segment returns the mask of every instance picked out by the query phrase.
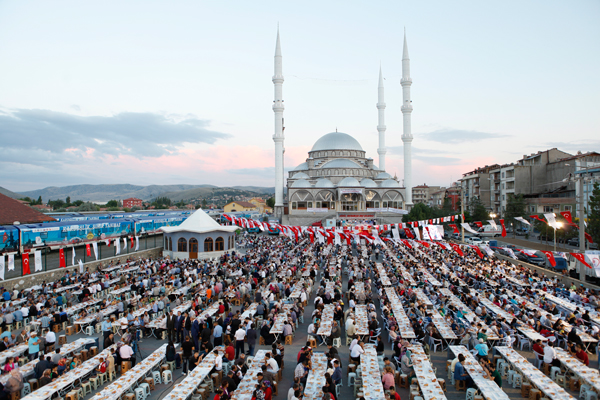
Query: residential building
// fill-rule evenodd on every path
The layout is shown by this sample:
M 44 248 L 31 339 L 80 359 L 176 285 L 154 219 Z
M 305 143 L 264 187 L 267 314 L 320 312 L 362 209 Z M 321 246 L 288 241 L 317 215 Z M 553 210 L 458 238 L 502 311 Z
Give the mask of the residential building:
M 460 182 L 454 182 L 451 187 L 450 187 L 445 190 L 445 198 L 450 199 L 451 208 L 455 211 L 459 211 L 460 209 L 461 193 L 461 189 Z
M 123 207 L 125 208 L 142 207 L 142 200 L 137 198 L 128 198 L 123 200 L 122 201 Z
M 443 188 L 439 186 L 429 186 L 424 184 L 422 185 L 417 185 L 412 188 L 412 196 L 413 204 L 421 203 L 432 206 L 432 194 L 441 191 Z M 443 198 L 441 203 L 443 205 Z
M 225 213 L 236 212 L 250 211 L 257 212 L 258 210 L 257 206 L 250 202 L 242 201 L 236 201 L 226 204 L 223 208 Z
M 264 199 L 258 198 L 253 198 L 248 201 L 253 204 L 257 207 L 259 212 L 263 214 L 267 213 L 271 214 L 273 211 L 271 207 L 267 206 L 266 202 Z

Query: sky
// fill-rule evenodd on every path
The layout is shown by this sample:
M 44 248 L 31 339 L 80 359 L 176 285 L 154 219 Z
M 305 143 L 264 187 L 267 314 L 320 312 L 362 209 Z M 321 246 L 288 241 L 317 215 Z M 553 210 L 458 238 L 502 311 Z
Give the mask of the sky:
M 191 1 L 0 0 L 0 186 L 16 191 L 80 184 L 194 184 L 274 186 L 272 80 L 276 33 L 279 25 L 283 58 L 285 114 L 285 166 L 288 170 L 305 161 L 312 144 L 322 135 L 337 130 L 354 136 L 378 166 L 377 101 L 378 72 L 380 64 L 385 78 L 387 173 L 403 178 L 401 63 L 403 32 L 406 28 L 412 76 L 413 184 L 448 185 L 476 167 L 514 162 L 524 155 L 555 147 L 568 152 L 600 151 L 600 74 L 600 2 L 594 0 L 562 1 L 546 0 L 489 2 L 473 1 L 326 1 Z

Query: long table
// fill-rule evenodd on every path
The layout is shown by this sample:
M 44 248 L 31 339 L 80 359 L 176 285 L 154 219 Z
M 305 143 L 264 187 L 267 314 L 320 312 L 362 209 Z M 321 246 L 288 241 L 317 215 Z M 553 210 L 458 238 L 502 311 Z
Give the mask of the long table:
M 572 396 L 568 394 L 565 390 L 540 371 L 540 370 L 530 363 L 514 349 L 504 346 L 498 346 L 494 348 L 516 369 L 536 387 L 545 394 L 545 396 L 552 400 L 573 400 Z
M 385 392 L 381 380 L 381 374 L 380 372 L 376 349 L 375 345 L 371 344 L 364 344 L 364 352 L 360 356 L 360 364 L 362 372 L 363 386 L 363 398 L 370 400 L 385 400 Z
M 330 336 L 332 331 L 334 316 L 335 306 L 332 304 L 328 304 L 324 306 L 323 312 L 321 316 L 321 322 L 318 330 L 316 335 L 323 336 Z
M 235 391 L 231 395 L 231 400 L 251 400 L 252 396 L 257 384 L 257 374 L 263 370 L 261 368 L 264 362 L 267 350 L 258 350 L 252 361 L 249 365 L 246 373 Z
M 308 375 L 304 391 L 304 400 L 320 400 L 323 395 L 322 387 L 326 384 L 325 374 L 327 369 L 327 358 L 324 352 L 314 352 L 311 358 L 311 369 Z
M 578 306 L 574 304 L 569 301 L 555 296 L 546 292 L 539 291 L 540 295 L 546 298 L 556 304 L 560 307 L 574 313 L 579 308 L 583 310 L 585 306 Z M 599 326 L 600 326 L 600 316 L 594 311 L 590 311 L 590 318 L 592 322 Z
M 446 398 L 441 386 L 438 381 L 430 361 L 420 344 L 415 344 L 408 347 L 411 352 L 411 358 L 413 365 L 413 369 L 419 383 L 424 400 L 445 400 Z
M 470 352 L 463 346 L 449 346 L 449 349 L 457 356 L 462 353 L 465 358 L 465 362 L 461 364 L 482 393 L 484 398 L 487 400 L 508 400 L 509 398 L 507 394 L 497 385 L 495 381 L 488 379 L 484 376 L 484 370 Z
M 398 328 L 400 336 L 404 339 L 412 339 L 417 338 L 415 334 L 410 321 L 406 314 L 394 288 L 388 286 L 385 290 L 389 301 L 390 301 L 393 313 L 393 317 L 395 318 Z
M 590 368 L 561 348 L 555 346 L 556 357 L 563 365 L 582 379 L 585 383 L 593 388 L 596 392 L 600 393 L 600 373 L 598 370 Z
M 390 286 L 392 285 L 390 280 L 385 269 L 382 264 L 383 263 L 376 263 L 375 265 L 378 272 L 379 278 L 381 282 L 382 286 L 387 287 L 385 286 Z
M 368 314 L 366 305 L 355 305 L 355 322 L 356 334 L 360 336 L 369 335 L 368 320 Z
M 222 356 L 224 352 L 224 346 L 217 346 L 216 348 L 204 357 L 201 363 L 188 373 L 184 380 L 175 385 L 169 394 L 161 400 L 177 400 L 189 398 L 202 383 L 204 380 L 212 370 L 215 365 L 215 358 L 216 360 L 215 350 L 219 350 Z
M 94 395 L 91 399 L 96 400 L 118 400 L 124 393 L 128 391 L 136 385 L 139 379 L 143 377 L 158 366 L 165 360 L 167 344 L 164 344 L 147 357 L 142 360 L 126 373 Z

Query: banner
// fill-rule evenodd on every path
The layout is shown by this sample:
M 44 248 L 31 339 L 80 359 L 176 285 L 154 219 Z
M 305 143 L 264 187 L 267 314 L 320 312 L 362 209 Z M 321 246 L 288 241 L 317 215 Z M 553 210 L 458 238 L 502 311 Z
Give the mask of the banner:
M 590 261 L 589 260 L 589 265 L 593 268 L 596 274 L 596 276 L 600 276 L 600 251 L 591 251 L 589 250 L 585 252 L 585 257 L 587 257 Z
M 400 239 L 399 234 L 398 227 L 397 229 L 396 227 L 392 229 L 392 235 L 394 239 Z
M 566 219 L 569 224 L 573 224 L 572 219 L 572 215 L 570 211 L 564 211 L 559 213 Z
M 72 250 L 72 266 L 75 266 L 75 259 L 76 255 L 75 250 L 73 245 Z
M 139 249 L 139 238 L 137 235 L 135 238 L 135 251 L 138 251 Z
M 423 240 L 433 240 L 430 236 L 428 226 L 427 226 L 423 228 L 422 232 L 422 236 Z
M 548 259 L 548 260 L 553 267 L 557 266 L 556 265 L 556 262 L 553 253 L 550 251 L 542 251 L 542 253 L 544 253 Z
M 495 256 L 493 251 L 489 246 L 485 245 L 486 246 L 482 246 L 482 248 L 486 253 L 489 257 Z
M 86 243 L 86 253 L 87 257 L 91 257 L 91 248 L 89 243 Z
M 96 261 L 97 259 L 98 261 L 98 244 L 97 242 L 93 242 L 92 245 Z
M 35 272 L 43 271 L 42 270 L 42 255 L 40 250 L 36 250 L 34 253 L 34 258 Z
M 515 217 L 515 220 L 519 221 L 527 225 L 530 225 L 530 223 L 522 217 Z
M 339 193 L 342 194 L 362 194 L 362 189 L 342 188 L 344 189 L 339 189 Z
M 510 256 L 511 257 L 514 259 L 518 259 L 511 248 L 507 247 L 502 247 L 502 249 L 506 251 Z
M 15 269 L 14 264 L 14 254 L 8 254 L 8 271 L 13 271 Z
M 504 223 L 504 219 L 500 219 L 499 221 L 502 227 L 502 237 L 506 237 L 507 233 L 506 234 L 506 229 Z
M 81 259 L 79 259 L 78 262 L 79 266 L 80 274 L 83 274 L 84 272 L 84 265 Z
M 474 245 L 470 245 L 470 247 L 474 249 L 478 256 L 482 259 L 484 258 L 483 254 L 482 253 L 478 246 Z
M 421 238 L 420 233 L 418 228 L 414 228 L 414 236 L 416 239 L 417 240 L 421 240 Z
M 307 208 L 307 212 L 320 213 L 326 213 L 330 210 L 327 208 Z
M 592 268 L 592 266 L 585 261 L 585 256 L 584 254 L 576 253 L 568 253 L 572 256 L 577 260 L 589 268 Z M 599 261 L 599 268 L 600 266 L 600 259 Z
M 494 220 L 488 220 L 488 223 L 492 226 L 493 230 L 498 230 L 497 225 Z
M 127 249 L 127 238 L 125 237 L 123 237 L 123 250 L 126 251 Z
M 464 222 L 460 224 L 464 229 L 471 233 L 475 234 L 479 233 L 478 232 L 471 228 L 469 224 Z
M 3 254 L 0 254 L 0 279 L 4 280 L 5 278 L 5 258 Z
M 133 249 L 134 247 L 134 237 L 132 237 L 134 236 L 130 237 L 130 248 Z
M 555 217 L 554 213 L 545 213 L 544 216 L 548 222 L 548 225 L 555 229 L 558 229 L 558 226 Z
M 453 234 L 459 234 L 460 232 L 456 224 L 449 224 L 450 227 L 453 228 Z
M 27 275 L 31 274 L 30 270 L 29 261 L 29 253 L 23 253 L 22 256 L 22 269 L 23 275 Z
M 464 254 L 461 249 L 459 244 L 454 243 L 450 243 L 451 246 L 457 254 L 459 254 L 462 258 L 464 255 Z
M 66 268 L 66 263 L 64 250 L 62 247 L 59 251 L 59 267 L 62 268 Z
M 405 233 L 406 237 L 410 239 L 414 238 L 414 236 L 410 228 L 404 228 Z
M 115 239 L 115 243 L 114 241 L 115 247 L 115 251 L 116 249 L 115 255 L 119 255 L 120 253 L 120 241 L 119 239 Z

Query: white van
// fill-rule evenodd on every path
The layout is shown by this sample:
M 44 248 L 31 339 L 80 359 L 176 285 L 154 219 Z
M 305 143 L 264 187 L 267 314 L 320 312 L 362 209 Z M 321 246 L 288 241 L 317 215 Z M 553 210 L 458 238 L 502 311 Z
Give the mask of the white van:
M 492 225 L 484 225 L 484 226 L 478 229 L 477 234 L 478 236 L 483 237 L 500 237 L 502 233 L 502 230 L 501 226 L 496 226 L 496 230 Z

